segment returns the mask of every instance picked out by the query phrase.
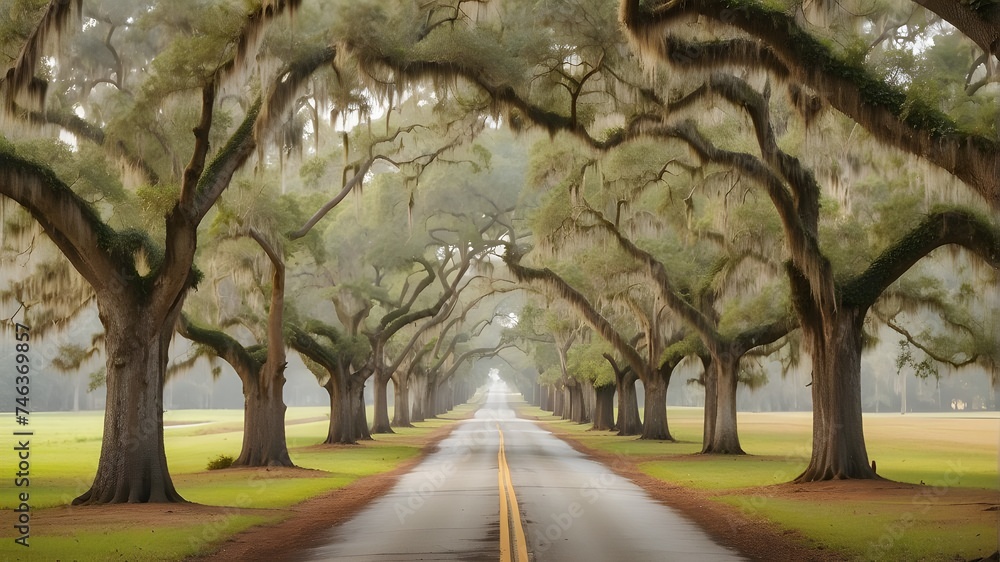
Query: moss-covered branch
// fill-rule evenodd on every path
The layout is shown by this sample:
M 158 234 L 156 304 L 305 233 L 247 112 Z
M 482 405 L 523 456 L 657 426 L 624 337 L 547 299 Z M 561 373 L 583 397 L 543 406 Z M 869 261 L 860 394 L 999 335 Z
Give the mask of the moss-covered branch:
M 866 309 L 870 307 L 888 287 L 920 260 L 927 256 L 932 250 L 945 245 L 955 245 L 963 247 L 978 256 L 994 268 L 1000 268 L 1000 232 L 991 223 L 972 213 L 962 210 L 947 210 L 930 214 L 917 226 L 888 248 L 861 274 L 841 284 L 839 289 L 842 304 Z
M 252 353 L 233 338 L 224 332 L 200 326 L 192 322 L 188 316 L 182 313 L 178 319 L 177 328 L 177 333 L 188 340 L 205 346 L 211 349 L 213 353 L 228 363 L 245 382 L 246 377 L 254 377 L 258 375 L 267 353 L 266 348 L 258 348 Z
M 691 70 L 721 70 L 735 66 L 764 70 L 781 79 L 810 87 L 833 107 L 851 117 L 882 142 L 927 159 L 964 181 L 996 208 L 1000 208 L 1000 147 L 995 140 L 964 132 L 946 115 L 924 103 L 914 103 L 903 90 L 878 78 L 859 63 L 846 60 L 803 29 L 793 17 L 782 11 L 746 0 L 697 0 L 644 3 L 639 0 L 621 0 L 621 18 L 638 48 L 668 64 Z M 671 34 L 672 29 L 682 30 L 693 16 L 750 35 L 753 39 L 727 39 L 712 41 L 688 40 Z
M 587 298 L 549 268 L 540 269 L 532 268 L 520 264 L 521 256 L 513 246 L 507 245 L 503 260 L 518 281 L 526 283 L 537 283 L 554 289 L 560 297 L 571 305 L 598 334 L 612 345 L 615 350 L 622 355 L 627 364 L 646 381 L 651 367 L 631 344 L 615 329 L 613 325 L 596 310 Z
M 134 265 L 128 266 L 132 263 L 117 263 L 111 252 L 117 246 L 118 234 L 110 227 L 105 224 L 91 205 L 73 192 L 50 168 L 25 158 L 16 153 L 12 147 L 5 146 L 0 149 L 0 195 L 6 196 L 26 209 L 87 281 L 97 290 L 122 286 L 125 281 L 119 277 L 134 270 Z

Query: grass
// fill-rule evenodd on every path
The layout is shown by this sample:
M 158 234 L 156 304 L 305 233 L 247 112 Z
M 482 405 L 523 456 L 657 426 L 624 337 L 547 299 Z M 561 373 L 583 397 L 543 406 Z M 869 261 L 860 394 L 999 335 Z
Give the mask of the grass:
M 215 545 L 226 536 L 237 533 L 255 525 L 266 523 L 272 520 L 266 517 L 233 515 L 217 518 L 208 524 L 204 521 L 194 524 L 148 528 L 132 528 L 121 530 L 122 526 L 94 525 L 75 528 L 73 532 L 38 537 L 32 532 L 30 560 L 60 560 L 71 554 L 73 560 L 132 561 L 146 561 L 179 560 L 199 553 L 208 545 Z
M 568 435 L 589 448 L 625 456 L 653 478 L 704 492 L 710 500 L 728 504 L 753 517 L 762 517 L 788 529 L 798 531 L 813 547 L 836 551 L 851 559 L 892 560 L 964 560 L 988 555 L 998 549 L 997 512 L 984 510 L 1000 503 L 998 490 L 998 441 L 1000 437 L 1000 417 L 994 412 L 969 415 L 927 414 L 866 414 L 864 419 L 867 453 L 878 462 L 878 473 L 889 480 L 918 485 L 912 488 L 898 487 L 891 493 L 874 492 L 869 498 L 850 493 L 816 502 L 809 493 L 791 494 L 776 484 L 788 483 L 807 466 L 811 449 L 811 413 L 739 413 L 738 420 L 742 445 L 748 456 L 700 456 L 703 411 L 699 408 L 669 408 L 667 417 L 676 442 L 644 441 L 607 432 L 590 431 L 590 424 L 575 424 L 533 407 L 520 406 L 519 415 L 537 417 L 557 433 Z
M 56 521 L 71 501 L 90 487 L 100 454 L 103 412 L 32 413 L 30 492 L 31 517 L 30 558 L 34 560 L 58 560 L 71 553 L 75 560 L 174 560 L 209 551 L 216 543 L 251 526 L 275 522 L 288 515 L 277 511 L 368 476 L 387 472 L 418 455 L 434 430 L 454 423 L 474 410 L 474 405 L 463 405 L 439 418 L 417 423 L 415 428 L 398 428 L 394 434 L 376 436 L 376 440 L 353 446 L 319 446 L 328 430 L 328 407 L 289 408 L 286 414 L 286 436 L 292 461 L 304 470 L 293 473 L 260 469 L 206 470 L 207 463 L 221 454 L 237 456 L 242 445 L 242 410 L 181 410 L 165 412 L 165 445 L 171 477 L 179 493 L 190 502 L 223 508 L 207 514 L 181 514 L 168 524 L 145 525 L 140 521 L 102 521 L 104 512 L 91 524 L 59 525 Z M 9 510 L 17 506 L 18 498 L 13 478 L 0 478 L 0 509 Z M 7 553 L 16 533 L 6 516 L 0 528 L 1 552 Z M 0 455 L 2 474 L 14 475 L 14 455 Z M 2 444 L 5 449 L 14 445 L 9 438 Z

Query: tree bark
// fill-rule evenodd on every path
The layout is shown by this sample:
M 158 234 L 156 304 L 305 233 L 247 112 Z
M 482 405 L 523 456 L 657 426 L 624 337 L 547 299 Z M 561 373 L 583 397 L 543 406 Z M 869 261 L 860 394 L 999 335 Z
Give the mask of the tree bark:
M 705 398 L 703 418 L 703 448 L 702 452 L 704 452 L 714 440 L 718 409 L 717 376 L 711 355 L 707 353 L 700 356 L 703 367 L 702 381 L 705 392 Z
M 864 440 L 860 382 L 862 341 L 862 327 L 866 311 L 851 307 L 842 307 L 826 325 L 815 319 L 803 327 L 810 344 L 813 363 L 813 423 L 812 452 L 809 464 L 802 474 L 795 478 L 796 483 L 840 479 L 873 479 L 878 478 L 871 468 Z
M 285 415 L 286 407 L 283 401 L 282 392 L 285 377 L 280 376 L 280 383 L 262 387 L 255 376 L 244 381 L 245 404 L 243 442 L 240 456 L 233 462 L 233 466 L 253 467 L 272 466 L 294 466 L 288 453 L 285 435 Z
M 391 427 L 390 419 L 388 414 L 387 395 L 387 386 L 391 377 L 383 365 L 381 366 L 383 349 L 379 348 L 373 348 L 372 354 L 373 360 L 378 365 L 375 370 L 373 378 L 374 386 L 374 419 L 371 428 L 371 433 L 375 434 L 382 433 L 394 433 Z
M 367 378 L 353 372 L 349 380 L 349 391 L 353 396 L 352 402 L 354 418 L 354 435 L 357 440 L 373 440 L 372 434 L 369 430 L 364 393 L 365 382 Z
M 409 398 L 410 392 L 409 377 L 406 373 L 400 372 L 394 381 L 394 415 L 391 423 L 392 427 L 413 427 L 411 422 Z
M 107 392 L 103 439 L 95 480 L 89 490 L 72 501 L 73 505 L 88 505 L 114 503 L 184 502 L 172 483 L 166 460 L 163 436 L 163 389 L 170 341 L 183 299 L 179 299 L 165 321 L 159 321 L 143 307 L 112 296 L 98 296 L 99 315 L 106 331 L 105 342 L 107 358 Z
M 586 423 L 590 422 L 590 416 L 586 406 L 583 387 L 581 383 L 573 380 L 573 384 L 566 384 L 569 400 L 569 419 L 575 423 Z
M 638 378 L 630 368 L 620 374 L 616 373 L 618 396 L 618 416 L 616 422 L 619 436 L 630 436 L 642 434 L 643 425 L 639 413 L 635 384 Z
M 666 410 L 667 391 L 670 375 L 661 373 L 656 376 L 650 377 L 644 383 L 645 396 L 644 405 L 645 418 L 643 422 L 643 427 L 640 439 L 674 441 L 669 431 Z
M 706 382 L 712 381 L 711 386 L 714 386 L 715 404 L 715 422 L 709 439 L 704 440 L 702 454 L 745 454 L 741 447 L 737 427 L 737 412 L 736 395 L 738 380 L 738 372 L 740 357 L 738 353 L 723 353 L 718 357 L 714 357 L 711 362 L 711 368 L 712 376 L 706 377 Z M 706 385 L 706 406 L 709 400 L 708 385 Z M 707 420 L 710 412 L 706 407 L 705 415 Z
M 552 400 L 553 406 L 552 411 L 553 415 L 562 418 L 564 417 L 565 403 L 565 394 L 563 389 L 557 386 L 553 386 L 553 395 Z
M 353 397 L 347 390 L 345 381 L 338 381 L 338 377 L 330 377 L 324 387 L 329 394 L 331 411 L 328 434 L 324 444 L 357 444 L 356 432 L 354 426 L 355 415 L 353 403 Z
M 551 385 L 545 384 L 541 386 L 542 392 L 541 409 L 548 412 L 553 412 L 555 407 L 554 402 L 554 393 Z
M 412 410 L 410 422 L 420 422 L 425 421 L 425 412 L 424 414 L 426 376 L 422 375 L 414 378 L 410 386 L 410 394 L 413 398 Z
M 616 385 L 607 385 L 599 387 L 595 387 L 596 400 L 593 415 L 593 422 L 592 429 L 604 431 L 615 429 L 614 408 L 616 389 Z

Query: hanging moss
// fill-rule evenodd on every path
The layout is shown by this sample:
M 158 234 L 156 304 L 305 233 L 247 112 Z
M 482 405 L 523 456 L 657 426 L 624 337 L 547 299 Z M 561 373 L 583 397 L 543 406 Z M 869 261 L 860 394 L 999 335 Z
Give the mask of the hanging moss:
M 196 200 L 207 195 L 207 193 L 220 174 L 221 169 L 228 164 L 231 157 L 253 134 L 256 121 L 261 109 L 262 100 L 258 97 L 248 111 L 240 126 L 233 134 L 227 143 L 206 168 L 198 183 Z
M 909 263 L 914 263 L 938 247 L 945 244 L 958 244 L 974 250 L 995 265 L 1000 262 L 1000 233 L 989 221 L 965 210 L 937 210 L 875 259 L 866 271 L 841 285 L 838 291 L 841 303 L 850 306 L 867 307 L 876 301 L 889 283 L 893 282 L 900 266 Z

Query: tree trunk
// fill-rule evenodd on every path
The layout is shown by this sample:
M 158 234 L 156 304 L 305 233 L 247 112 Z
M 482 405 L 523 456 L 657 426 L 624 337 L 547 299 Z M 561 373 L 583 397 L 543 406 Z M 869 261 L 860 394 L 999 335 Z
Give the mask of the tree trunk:
M 244 429 L 242 451 L 232 466 L 254 467 L 275 466 L 294 466 L 289 456 L 285 435 L 285 417 L 286 407 L 283 401 L 282 391 L 285 380 L 282 374 L 277 374 L 269 384 L 264 385 L 258 382 L 258 376 L 249 376 L 244 379 L 245 410 L 244 415 Z M 266 378 L 265 371 L 269 366 L 265 366 L 259 378 Z
M 107 392 L 102 445 L 95 479 L 90 489 L 72 501 L 74 505 L 85 505 L 114 503 L 181 502 L 185 501 L 176 491 L 168 471 L 163 438 L 163 410 L 162 403 L 168 348 L 183 299 L 179 298 L 174 309 L 159 321 L 142 306 L 124 304 L 118 299 L 98 298 L 100 318 L 105 329 Z
M 703 448 L 702 452 L 706 452 L 710 444 L 715 440 L 715 432 L 718 415 L 718 389 L 716 369 L 712 357 L 706 354 L 701 357 L 703 368 L 703 379 L 705 395 L 703 418 Z
M 596 399 L 593 414 L 593 424 L 592 429 L 604 431 L 614 429 L 614 398 L 616 393 L 616 389 L 615 385 L 607 385 L 595 388 Z
M 803 473 L 796 478 L 796 483 L 837 479 L 873 479 L 878 478 L 871 468 L 864 441 L 860 381 L 862 342 L 862 327 L 866 311 L 843 306 L 828 321 L 825 331 L 821 321 L 802 322 L 805 335 L 810 340 L 813 363 L 813 428 L 812 453 L 809 464 Z
M 565 417 L 564 412 L 565 406 L 564 402 L 565 395 L 563 389 L 557 387 L 553 387 L 553 407 L 552 409 L 553 415 L 561 418 Z
M 354 396 L 353 404 L 354 422 L 354 435 L 357 440 L 373 440 L 372 435 L 369 430 L 368 422 L 366 414 L 366 405 L 364 395 L 365 380 L 368 378 L 353 372 L 349 382 L 349 390 Z
M 437 414 L 437 382 L 434 380 L 427 380 L 424 395 L 424 404 L 425 418 L 434 418 Z
M 674 441 L 669 431 L 666 413 L 666 403 L 669 374 L 665 376 L 657 373 L 644 380 L 645 399 L 644 408 L 645 417 L 640 439 L 661 440 Z
M 394 433 L 391 427 L 390 419 L 388 414 L 387 395 L 387 386 L 391 377 L 385 372 L 383 368 L 378 368 L 374 374 L 374 419 L 371 428 L 371 434 L 386 433 Z
M 541 407 L 542 411 L 553 412 L 554 408 L 554 396 L 552 387 L 546 384 L 541 386 L 542 392 Z
M 639 413 L 635 384 L 638 379 L 632 370 L 628 370 L 622 375 L 616 375 L 618 395 L 618 417 L 616 421 L 619 436 L 626 436 L 641 435 L 643 426 Z
M 590 416 L 587 410 L 583 385 L 578 381 L 571 385 L 567 385 L 569 396 L 570 409 L 569 416 L 570 420 L 576 423 L 586 423 L 590 422 Z
M 420 422 L 425 421 L 424 406 L 425 408 L 425 381 L 422 376 L 414 379 L 410 386 L 411 394 L 414 398 L 412 408 L 411 422 Z
M 409 392 L 409 375 L 400 372 L 394 382 L 394 415 L 391 423 L 392 427 L 413 427 L 410 417 Z
M 330 421 L 328 435 L 324 443 L 329 444 L 357 444 L 355 425 L 355 399 L 353 393 L 348 392 L 347 383 L 340 377 L 331 377 L 324 386 L 330 396 L 331 408 Z
M 705 380 L 714 379 L 715 383 L 716 411 L 714 430 L 709 441 L 704 441 L 702 453 L 707 454 L 745 454 L 740 445 L 737 427 L 737 413 L 736 394 L 738 382 L 739 355 L 731 352 L 722 352 L 720 357 L 713 357 L 711 364 L 714 375 Z M 708 395 L 706 391 L 706 405 L 708 402 Z

